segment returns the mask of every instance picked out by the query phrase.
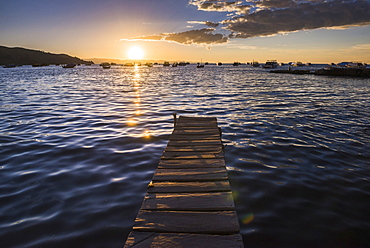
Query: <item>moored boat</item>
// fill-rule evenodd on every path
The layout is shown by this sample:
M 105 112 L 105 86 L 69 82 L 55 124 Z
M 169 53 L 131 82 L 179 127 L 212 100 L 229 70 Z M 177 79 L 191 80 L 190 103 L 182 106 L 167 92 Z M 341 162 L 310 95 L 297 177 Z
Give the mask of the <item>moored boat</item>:
M 277 68 L 278 66 L 278 64 L 276 60 L 269 60 L 261 67 L 270 69 Z
M 367 64 L 366 63 L 358 62 L 340 62 L 342 63 L 338 63 L 337 66 L 341 67 L 352 68 L 357 68 L 361 69 L 366 68 Z
M 101 63 L 100 66 L 102 66 L 103 69 L 107 69 L 111 68 L 111 64 L 107 62 L 103 62 L 105 63 Z
M 71 63 L 64 65 L 63 68 L 74 68 L 76 65 L 77 64 Z
M 200 63 L 197 63 L 197 68 L 204 68 L 204 65 Z
M 3 65 L 3 68 L 14 68 L 18 66 L 15 64 L 9 64 L 7 65 Z
M 260 65 L 258 61 L 254 61 L 251 63 L 252 67 L 259 67 Z

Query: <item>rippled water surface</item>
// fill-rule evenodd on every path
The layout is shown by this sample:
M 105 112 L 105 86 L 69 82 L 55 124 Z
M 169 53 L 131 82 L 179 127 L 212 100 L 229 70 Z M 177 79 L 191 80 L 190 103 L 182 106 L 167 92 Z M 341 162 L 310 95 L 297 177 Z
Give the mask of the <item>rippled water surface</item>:
M 173 128 L 172 114 L 216 116 L 223 131 L 223 140 L 226 145 L 226 161 L 244 241 L 246 247 L 370 247 L 370 79 L 324 77 L 309 75 L 272 74 L 263 69 L 244 66 L 211 66 L 201 69 L 191 66 L 172 68 L 159 67 L 115 68 L 104 70 L 97 66 L 82 66 L 70 69 L 53 66 L 37 68 L 27 67 L 0 69 L 0 240 L 3 247 L 122 247 L 131 228 L 162 152 L 166 145 Z

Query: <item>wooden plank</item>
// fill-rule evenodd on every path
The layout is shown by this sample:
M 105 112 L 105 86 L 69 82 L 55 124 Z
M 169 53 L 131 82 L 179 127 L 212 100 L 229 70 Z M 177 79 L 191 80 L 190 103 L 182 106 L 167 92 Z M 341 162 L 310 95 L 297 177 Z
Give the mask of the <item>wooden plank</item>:
M 146 248 L 150 247 L 157 248 L 165 248 L 169 247 L 184 248 L 226 248 L 239 248 L 243 247 L 243 242 L 242 238 L 240 234 L 226 235 L 216 235 L 198 234 L 178 233 L 174 234 L 170 233 L 140 232 L 134 231 L 130 233 L 124 248 Z
M 165 152 L 222 152 L 222 146 L 215 145 L 213 146 L 168 146 L 165 148 Z
M 224 159 L 220 158 L 218 159 L 202 159 L 182 160 L 161 160 L 159 163 L 158 168 L 162 169 L 165 168 L 169 169 L 170 168 L 199 168 L 197 167 L 206 168 L 225 167 L 225 163 Z
M 175 129 L 172 133 L 172 135 L 203 135 L 207 134 L 219 135 L 219 130 L 217 129 Z
M 138 231 L 164 232 L 179 233 L 217 234 L 234 234 L 239 232 L 239 224 L 235 211 L 214 211 L 210 212 L 188 211 L 152 211 L 140 210 L 133 226 L 133 230 Z
M 157 169 L 153 177 L 153 181 L 208 181 L 223 180 L 227 180 L 228 178 L 227 172 L 224 168 L 220 167 L 221 168 L 207 168 L 185 169 Z
M 152 182 L 151 187 L 148 187 L 147 193 L 183 193 L 206 192 L 222 192 L 231 190 L 230 186 L 229 181 L 225 180 L 224 181 L 196 182 Z
M 217 118 L 216 117 L 202 116 L 180 116 L 178 119 L 181 121 L 195 120 L 196 121 L 206 121 L 208 122 L 213 121 L 217 122 Z
M 216 152 L 164 152 L 161 157 L 161 159 L 208 159 L 223 158 L 224 156 L 224 154 L 221 150 L 221 152 L 214 153 Z
M 168 144 L 170 146 L 192 146 L 217 145 L 222 145 L 222 144 L 221 140 L 217 139 L 211 139 L 207 140 L 170 140 Z
M 142 204 L 141 209 L 144 210 L 163 210 L 186 211 L 211 211 L 234 210 L 235 208 L 233 198 L 231 191 L 227 192 L 218 192 L 196 193 L 147 193 Z
M 211 126 L 195 127 L 191 127 L 183 125 L 184 126 L 176 126 L 174 130 L 173 131 L 181 130 L 192 131 L 196 132 L 199 131 L 204 131 L 208 132 L 209 131 L 220 132 L 220 129 L 216 126 Z
M 194 141 L 203 140 L 219 140 L 219 135 L 214 134 L 196 135 L 190 135 L 174 134 L 176 135 L 171 135 L 170 139 L 173 140 L 190 140 Z

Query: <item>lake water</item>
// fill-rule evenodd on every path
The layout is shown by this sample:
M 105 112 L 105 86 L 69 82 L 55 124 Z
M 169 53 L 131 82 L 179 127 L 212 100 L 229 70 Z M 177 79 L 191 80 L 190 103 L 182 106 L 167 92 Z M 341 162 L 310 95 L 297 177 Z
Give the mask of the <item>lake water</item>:
M 226 162 L 245 246 L 250 247 L 370 247 L 370 79 L 268 73 L 266 69 L 243 66 L 208 66 L 200 70 L 190 65 L 183 67 L 113 67 L 106 71 L 97 66 L 80 66 L 70 70 L 55 66 L 35 68 L 25 66 L 17 68 L 0 68 L 0 247 L 122 247 L 132 226 L 155 169 L 173 128 L 173 114 L 193 116 L 213 116 L 218 118 L 226 148 Z

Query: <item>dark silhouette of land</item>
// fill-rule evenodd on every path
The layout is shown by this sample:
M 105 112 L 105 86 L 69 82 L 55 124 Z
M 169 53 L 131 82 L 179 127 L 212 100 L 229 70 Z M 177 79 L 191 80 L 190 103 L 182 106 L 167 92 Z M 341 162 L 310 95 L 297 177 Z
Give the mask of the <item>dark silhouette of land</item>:
M 66 64 L 70 63 L 81 64 L 93 64 L 93 61 L 85 61 L 78 58 L 70 56 L 66 54 L 56 54 L 40 51 L 22 48 L 17 47 L 13 48 L 6 47 L 4 46 L 0 46 L 0 65 L 7 65 L 11 64 L 22 65 L 47 64 Z

